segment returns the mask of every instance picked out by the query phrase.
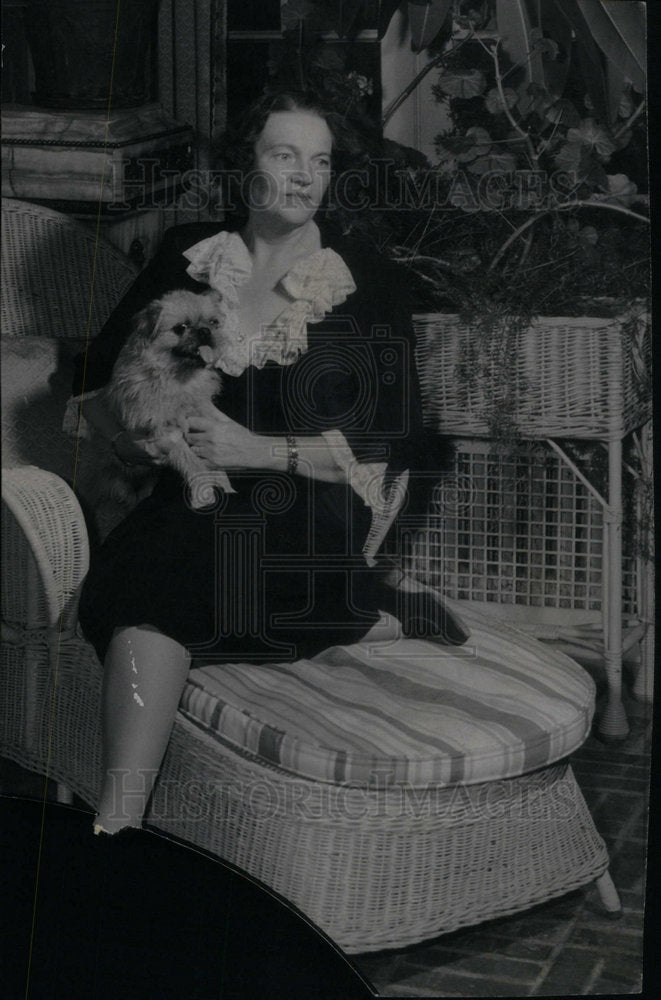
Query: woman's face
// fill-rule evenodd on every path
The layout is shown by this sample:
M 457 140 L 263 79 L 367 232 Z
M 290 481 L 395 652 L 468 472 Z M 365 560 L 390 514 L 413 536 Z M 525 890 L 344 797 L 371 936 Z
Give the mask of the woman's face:
M 297 228 L 313 217 L 320 205 L 330 180 L 332 135 L 325 121 L 313 112 L 295 110 L 271 112 L 255 145 L 255 171 L 250 183 L 249 198 L 252 213 L 258 212 L 284 228 Z

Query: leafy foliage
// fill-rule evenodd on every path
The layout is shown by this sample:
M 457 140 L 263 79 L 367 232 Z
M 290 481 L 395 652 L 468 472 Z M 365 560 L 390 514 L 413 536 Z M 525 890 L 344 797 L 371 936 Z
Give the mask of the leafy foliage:
M 581 314 L 593 300 L 615 299 L 647 296 L 649 289 L 645 105 L 635 93 L 641 75 L 627 80 L 608 60 L 626 48 L 631 60 L 640 59 L 640 32 L 636 33 L 635 17 L 622 18 L 616 27 L 593 11 L 590 0 L 576 10 L 576 0 L 455 0 L 453 46 L 447 48 L 433 92 L 451 125 L 436 137 L 437 167 L 408 166 L 414 188 L 434 187 L 434 202 L 424 206 L 425 217 L 393 211 L 385 221 L 391 232 L 382 238 L 392 254 L 414 272 L 423 301 L 441 308 L 449 299 L 455 308 L 498 312 L 506 299 L 512 316 L 548 313 Z M 590 43 L 602 76 L 609 81 L 613 116 L 595 86 L 586 89 L 581 57 Z M 589 31 L 591 21 L 598 22 L 598 43 Z M 604 110 L 599 118 L 594 101 Z
M 622 315 L 635 301 L 648 299 L 650 280 L 649 229 L 644 212 L 648 205 L 643 6 L 582 0 L 419 0 L 408 4 L 413 49 L 429 48 L 430 61 L 384 113 L 385 123 L 432 69 L 440 70 L 433 92 L 448 114 L 450 127 L 435 138 L 439 164 L 433 168 L 419 152 L 379 138 L 370 126 L 366 79 L 316 54 L 306 66 L 337 103 L 363 127 L 363 144 L 356 143 L 356 163 L 366 167 L 377 158 L 391 162 L 395 170 L 352 179 L 328 214 L 343 231 L 381 250 L 409 271 L 417 309 L 458 311 L 475 333 L 457 368 L 457 382 L 466 389 L 479 382 L 486 402 L 484 416 L 495 440 L 507 449 L 537 448 L 519 439 L 510 375 L 516 334 L 539 315 Z M 628 468 L 638 470 L 627 494 L 632 500 L 624 526 L 630 548 L 649 558 L 651 482 L 641 458 L 629 454 Z M 575 443 L 575 461 L 605 489 L 605 467 L 599 446 Z M 369 4 L 325 4 L 340 14 L 339 33 L 343 37 L 354 35 Z M 379 3 L 379 38 L 383 35 L 399 3 Z M 296 31 L 299 76 L 305 36 L 298 21 Z M 648 376 L 650 364 L 641 364 L 641 378 Z
M 619 117 L 614 128 L 599 121 L 587 109 L 585 96 L 577 101 L 566 96 L 555 98 L 545 86 L 534 83 L 517 86 L 515 73 L 522 67 L 510 65 L 501 52 L 498 39 L 467 43 L 440 75 L 434 89 L 436 99 L 447 107 L 452 124 L 451 131 L 437 135 L 436 145 L 441 171 L 455 173 L 461 163 L 469 163 L 468 173 L 476 176 L 472 184 L 477 203 L 481 201 L 480 176 L 493 171 L 534 171 L 543 183 L 542 195 L 546 200 L 558 190 L 560 172 L 571 175 L 571 196 L 630 206 L 638 192 L 636 182 L 625 176 L 614 183 L 608 169 L 618 153 L 632 142 L 633 132 L 628 126 L 632 114 L 631 87 L 624 88 L 618 108 Z M 511 198 L 516 197 L 519 178 L 512 176 L 507 179 Z M 632 128 L 644 133 L 644 117 L 639 114 Z M 646 200 L 642 192 L 636 200 L 642 204 Z M 576 87 L 579 81 L 571 77 L 569 82 Z M 646 184 L 643 160 L 642 183 Z

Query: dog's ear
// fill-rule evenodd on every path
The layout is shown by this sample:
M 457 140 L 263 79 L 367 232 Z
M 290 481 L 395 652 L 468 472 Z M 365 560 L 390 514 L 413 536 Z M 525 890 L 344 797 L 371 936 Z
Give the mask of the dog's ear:
M 158 300 L 154 300 L 139 312 L 135 316 L 133 322 L 133 332 L 147 341 L 151 341 L 155 338 L 158 331 L 159 322 L 162 310 L 162 303 Z

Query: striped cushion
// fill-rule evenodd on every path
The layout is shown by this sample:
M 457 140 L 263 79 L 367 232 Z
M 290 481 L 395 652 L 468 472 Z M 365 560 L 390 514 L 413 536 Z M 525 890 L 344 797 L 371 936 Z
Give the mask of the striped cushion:
M 415 639 L 332 648 L 314 658 L 289 664 L 204 666 L 191 670 L 180 707 L 185 716 L 215 738 L 302 777 L 336 783 L 405 783 L 411 787 L 469 784 L 516 776 L 554 762 L 577 748 L 588 735 L 594 708 L 594 685 L 588 674 L 568 657 L 509 627 L 497 626 L 462 608 L 461 615 L 472 631 L 464 647 L 445 647 Z

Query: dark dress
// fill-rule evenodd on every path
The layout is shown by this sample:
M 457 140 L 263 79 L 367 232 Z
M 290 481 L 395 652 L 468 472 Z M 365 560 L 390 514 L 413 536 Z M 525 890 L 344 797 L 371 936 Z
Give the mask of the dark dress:
M 109 536 L 93 554 L 81 601 L 79 621 L 102 660 L 115 627 L 149 624 L 188 648 L 195 661 L 292 661 L 335 645 L 357 642 L 378 619 L 376 573 L 361 554 L 372 521 L 371 511 L 351 487 L 263 470 L 229 473 L 236 494 L 218 494 L 217 505 L 194 511 L 187 502 L 183 482 L 174 472 L 164 469 L 153 492 Z M 290 366 L 268 362 L 262 370 L 251 366 L 239 377 L 224 376 L 220 408 L 233 419 L 259 434 L 311 436 L 339 427 L 359 462 L 388 462 L 387 484 L 405 469 L 423 469 L 430 461 L 423 429 L 409 312 L 396 267 L 345 240 L 331 240 L 322 228 L 322 243 L 338 252 L 352 273 L 357 290 L 320 322 L 308 326 L 308 351 Z M 207 287 L 188 277 L 183 251 L 222 229 L 216 224 L 191 224 L 168 230 L 159 253 L 141 274 L 89 348 L 85 373 L 85 392 L 105 385 L 135 315 L 147 302 L 176 287 L 201 292 Z M 81 361 L 73 392 L 83 390 Z

